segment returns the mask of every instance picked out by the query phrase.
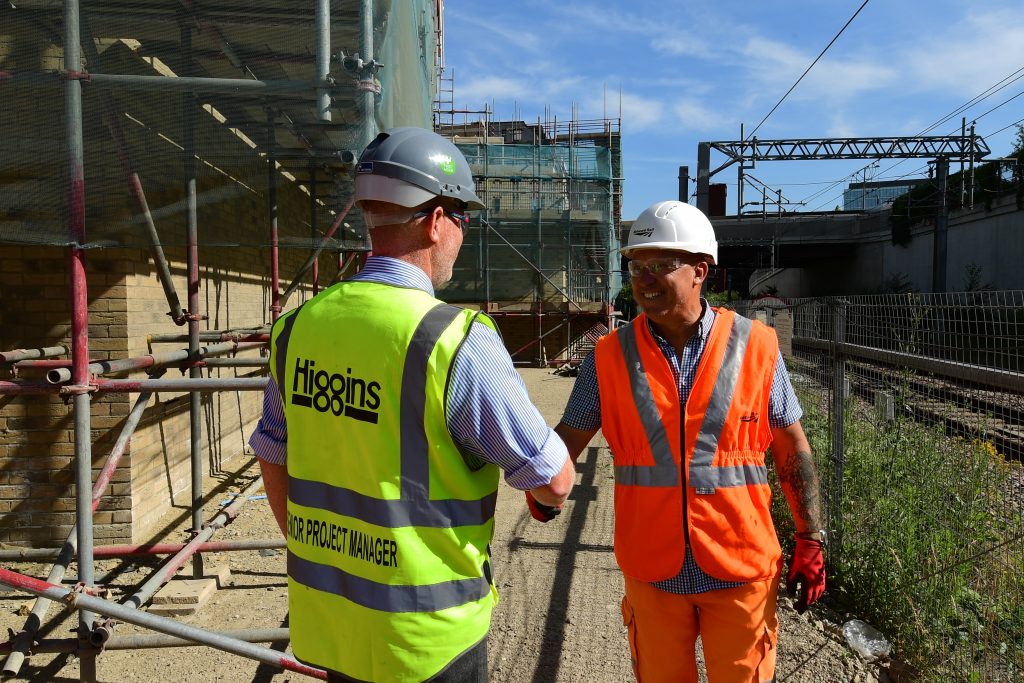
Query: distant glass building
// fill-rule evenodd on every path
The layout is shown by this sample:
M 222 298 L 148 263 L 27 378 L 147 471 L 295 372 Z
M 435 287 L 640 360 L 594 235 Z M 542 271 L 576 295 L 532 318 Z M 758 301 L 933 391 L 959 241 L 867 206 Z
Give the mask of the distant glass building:
M 843 193 L 843 210 L 850 211 L 866 210 L 892 202 L 896 198 L 908 192 L 918 185 L 928 181 L 920 179 L 904 179 L 885 181 L 871 181 L 859 183 L 851 183 Z

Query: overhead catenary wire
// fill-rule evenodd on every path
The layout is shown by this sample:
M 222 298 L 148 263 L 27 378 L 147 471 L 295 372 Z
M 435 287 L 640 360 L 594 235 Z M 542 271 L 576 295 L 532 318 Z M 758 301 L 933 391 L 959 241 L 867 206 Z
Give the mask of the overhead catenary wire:
M 1024 77 L 1024 65 L 1022 67 L 1008 75 L 953 111 L 943 117 L 923 130 L 917 135 L 923 135 L 958 115 L 962 114 L 971 107 L 991 97 L 1000 91 L 1011 85 Z
M 920 131 L 915 136 L 924 136 L 953 117 L 962 113 L 971 107 L 988 99 L 1007 87 L 1024 78 L 1024 65 L 999 80 Z M 866 169 L 870 164 L 836 180 L 819 183 L 803 183 L 807 185 L 817 184 L 828 185 L 804 200 L 805 204 L 809 204 L 835 187 L 855 177 Z M 1024 90 L 982 114 L 971 119 L 977 121 L 1020 96 Z M 879 172 L 881 176 L 900 165 L 907 160 L 901 159 Z M 900 179 L 914 175 L 925 170 L 928 166 L 923 166 L 896 178 Z M 984 136 L 991 137 L 1019 123 L 1019 120 Z M 818 206 L 813 210 L 819 210 L 824 206 L 842 197 L 840 195 Z M 957 131 L 953 130 L 947 135 L 954 135 Z M 783 186 L 798 185 L 791 183 Z
M 808 203 L 846 181 L 854 178 L 871 165 L 869 164 L 841 178 L 830 183 L 826 187 L 812 195 L 804 201 Z M 973 118 L 974 122 L 1020 96 L 1024 94 L 1024 90 L 982 114 Z M 915 168 L 915 169 L 893 179 L 901 179 L 920 174 L 927 169 L 927 165 Z M 881 171 L 880 176 L 904 163 L 908 159 L 900 159 Z M 982 137 L 991 137 L 1023 121 L 1022 119 L 998 130 L 987 134 Z M 935 127 L 934 123 L 917 135 L 924 135 Z M 946 135 L 956 135 L 955 129 Z M 833 200 L 829 200 L 818 207 L 824 206 Z M 839 199 L 842 195 L 832 198 Z M 881 161 L 880 157 L 874 161 Z
M 855 177 L 865 169 L 861 168 L 846 176 L 829 184 L 829 186 L 810 196 L 805 202 L 809 202 L 828 191 L 833 187 Z M 899 180 L 921 174 L 927 170 L 928 165 L 917 167 L 901 175 L 889 178 L 891 180 Z M 980 119 L 1020 96 L 1024 95 L 1024 91 L 1018 93 L 973 119 L 975 122 Z M 1024 123 L 1024 117 L 999 129 L 981 136 L 986 138 L 990 138 L 1014 126 Z M 900 159 L 879 173 L 881 174 L 890 171 L 908 160 Z M 834 201 L 841 199 L 843 195 L 839 195 L 818 205 L 814 210 L 818 210 Z M 953 135 L 957 131 L 952 131 L 946 135 Z M 925 130 L 931 130 L 932 126 Z
M 842 34 L 864 8 L 870 0 L 865 0 L 861 5 L 847 21 L 821 52 L 773 107 L 744 139 L 752 137 L 766 120 L 773 114 L 788 96 L 811 70 Z
M 998 130 L 988 134 L 988 138 L 989 137 L 996 135 L 1014 126 L 1020 125 L 1024 124 L 1024 117 L 1016 121 L 1009 124 Z
M 972 118 L 976 121 L 993 112 L 1012 101 L 1021 96 L 1024 95 L 1024 91 L 1022 91 L 1011 97 L 980 115 Z

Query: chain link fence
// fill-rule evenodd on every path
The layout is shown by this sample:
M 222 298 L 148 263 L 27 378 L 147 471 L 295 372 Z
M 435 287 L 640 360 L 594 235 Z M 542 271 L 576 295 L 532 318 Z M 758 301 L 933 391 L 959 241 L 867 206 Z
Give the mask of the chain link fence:
M 894 644 L 894 655 L 908 662 L 924 681 L 1024 681 L 1024 491 L 1024 419 L 1024 291 L 942 293 L 740 302 L 737 311 L 775 326 L 804 414 L 802 422 L 818 462 L 829 531 L 830 594 L 838 608 L 879 627 Z M 779 528 L 786 537 L 789 515 L 781 496 L 777 496 Z

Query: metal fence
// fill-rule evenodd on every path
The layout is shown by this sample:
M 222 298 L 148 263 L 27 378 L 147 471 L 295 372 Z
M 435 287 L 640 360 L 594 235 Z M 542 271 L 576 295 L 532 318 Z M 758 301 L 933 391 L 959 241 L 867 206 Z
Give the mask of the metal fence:
M 738 311 L 775 326 L 804 412 L 803 423 L 818 462 L 829 531 L 830 595 L 837 607 L 879 627 L 894 644 L 894 655 L 910 664 L 925 681 L 1020 681 L 1024 679 L 1024 445 L 1024 291 L 862 296 L 739 303 Z M 780 529 L 789 524 L 784 502 L 777 495 Z

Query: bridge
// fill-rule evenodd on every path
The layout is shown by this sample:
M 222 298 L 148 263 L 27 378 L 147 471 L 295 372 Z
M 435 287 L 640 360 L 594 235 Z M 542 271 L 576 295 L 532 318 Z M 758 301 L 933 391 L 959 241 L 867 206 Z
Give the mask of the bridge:
M 727 268 L 796 268 L 843 256 L 849 253 L 851 246 L 863 241 L 866 235 L 889 230 L 888 211 L 854 212 L 846 211 L 809 213 L 784 213 L 780 215 L 715 217 L 711 219 L 719 242 L 719 261 Z

